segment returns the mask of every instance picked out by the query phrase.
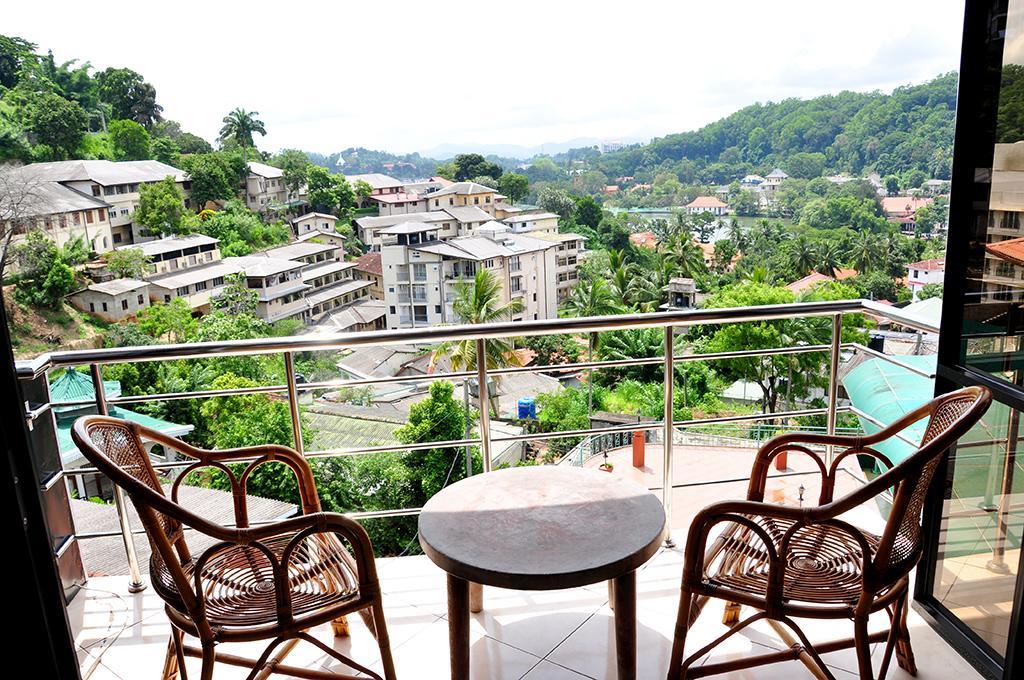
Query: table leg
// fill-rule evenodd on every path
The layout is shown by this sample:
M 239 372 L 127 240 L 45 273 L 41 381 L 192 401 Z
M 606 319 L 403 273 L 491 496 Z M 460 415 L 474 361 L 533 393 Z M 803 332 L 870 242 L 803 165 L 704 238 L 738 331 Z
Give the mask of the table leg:
M 470 596 L 470 582 L 452 575 L 447 575 L 450 659 L 451 675 L 452 680 L 464 680 L 469 678 L 470 672 Z
M 617 669 L 619 680 L 634 680 L 636 676 L 636 582 L 635 570 L 614 579 L 613 593 L 615 628 Z
M 470 613 L 480 613 L 483 608 L 483 592 L 482 585 L 474 582 L 470 582 L 469 587 L 469 593 Z

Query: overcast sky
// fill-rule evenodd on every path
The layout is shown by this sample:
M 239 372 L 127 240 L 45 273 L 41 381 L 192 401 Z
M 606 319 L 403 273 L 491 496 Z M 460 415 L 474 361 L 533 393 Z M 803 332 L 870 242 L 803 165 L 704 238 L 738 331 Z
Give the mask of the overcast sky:
M 238 106 L 259 112 L 269 134 L 256 142 L 264 150 L 294 147 L 327 153 L 355 145 L 398 152 L 430 149 L 439 144 L 492 143 L 534 145 L 591 136 L 600 139 L 645 138 L 693 129 L 753 102 L 815 95 L 849 89 L 864 91 L 920 82 L 958 67 L 963 5 L 953 0 L 757 1 L 719 0 L 711 2 L 518 0 L 498 2 L 349 1 L 230 2 L 179 0 L 172 5 L 108 0 L 93 5 L 51 0 L 27 3 L 5 3 L 0 33 L 20 36 L 54 52 L 56 58 L 89 60 L 97 69 L 126 66 L 138 71 L 155 86 L 166 117 L 180 121 L 185 129 L 214 140 L 224 113 Z

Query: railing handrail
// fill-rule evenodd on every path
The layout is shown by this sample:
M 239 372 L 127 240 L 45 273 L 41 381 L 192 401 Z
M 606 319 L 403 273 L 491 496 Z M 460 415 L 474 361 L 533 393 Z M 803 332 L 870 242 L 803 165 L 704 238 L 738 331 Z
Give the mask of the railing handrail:
M 125 347 L 72 350 L 50 352 L 31 360 L 15 362 L 19 377 L 30 378 L 54 368 L 98 363 L 102 364 L 274 353 L 289 351 L 316 351 L 407 343 L 437 343 L 447 341 L 517 337 L 527 335 L 567 334 L 651 327 L 682 327 L 704 324 L 732 323 L 863 312 L 885 317 L 902 324 L 929 332 L 938 332 L 938 328 L 922 324 L 919 320 L 900 314 L 899 310 L 867 300 L 851 300 L 789 303 L 773 305 L 688 310 L 589 317 L 528 320 L 523 321 L 424 327 L 311 336 L 296 336 Z

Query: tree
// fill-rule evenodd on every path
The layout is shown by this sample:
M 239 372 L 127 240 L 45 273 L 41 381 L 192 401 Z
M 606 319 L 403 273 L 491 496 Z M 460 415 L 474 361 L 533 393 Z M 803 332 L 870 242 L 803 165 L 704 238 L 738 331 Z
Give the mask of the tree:
M 850 259 L 850 263 L 852 267 L 862 273 L 874 269 L 880 258 L 881 254 L 877 239 L 871 232 L 859 232 L 855 237 L 851 245 Z
M 546 211 L 558 214 L 562 220 L 568 220 L 574 213 L 576 206 L 575 201 L 563 190 L 550 185 L 543 188 L 540 193 L 538 200 L 538 205 Z
M 249 288 L 246 284 L 246 278 L 243 273 L 225 276 L 225 284 L 219 293 L 211 298 L 211 305 L 213 309 L 231 316 L 236 316 L 244 314 L 254 315 L 258 306 L 259 295 L 257 291 Z
M 116 278 L 129 278 L 142 279 L 149 271 L 150 259 L 141 248 L 122 248 L 108 252 L 104 257 L 107 267 Z
M 525 197 L 529 191 L 529 180 L 527 176 L 516 173 L 503 173 L 498 182 L 498 190 L 508 198 L 511 203 L 515 203 Z
M 222 210 L 218 211 L 206 210 L 190 220 L 190 226 L 199 232 L 218 239 L 222 256 L 241 256 L 286 243 L 290 233 L 289 227 L 282 222 L 264 223 L 257 214 L 250 210 L 239 199 L 233 199 L 226 202 Z
M 572 335 L 532 335 L 521 339 L 517 342 L 535 353 L 534 364 L 539 365 L 550 365 L 566 363 L 573 363 L 579 360 L 580 352 L 580 345 Z
M 343 222 L 350 220 L 355 206 L 355 193 L 348 181 L 342 176 L 330 173 L 327 169 L 319 166 L 309 166 L 307 173 L 307 194 L 308 200 L 315 210 L 335 215 Z
M 501 281 L 485 268 L 478 268 L 472 281 L 460 281 L 455 284 L 452 308 L 455 315 L 462 323 L 479 324 L 508 320 L 523 310 L 523 299 L 515 296 L 506 303 L 501 300 Z M 447 357 L 453 370 L 474 370 L 478 367 L 477 344 L 475 340 L 467 340 L 444 342 L 432 351 L 431 365 L 441 357 Z M 487 353 L 484 359 L 485 366 L 491 370 L 519 364 L 512 343 L 506 339 L 496 338 L 487 340 L 485 347 Z M 497 394 L 491 394 L 491 410 L 497 413 Z
M 619 313 L 621 309 L 621 301 L 616 299 L 606 281 L 602 278 L 594 276 L 580 281 L 566 300 L 561 311 L 562 316 L 579 317 L 602 316 Z M 599 341 L 598 335 L 594 333 L 588 333 L 588 362 L 592 362 L 594 353 Z M 588 369 L 588 414 L 592 412 L 593 402 L 593 369 Z
M 158 302 L 140 311 L 138 315 L 138 325 L 143 332 L 155 338 L 164 339 L 178 343 L 187 341 L 196 331 L 197 325 L 188 302 L 184 298 L 176 297 L 169 303 L 162 303 Z
M 159 235 L 166 234 L 181 234 L 190 232 L 190 223 L 183 220 L 184 210 L 184 194 L 175 181 L 174 177 L 168 176 L 158 182 L 142 184 L 139 188 L 139 205 L 135 212 L 134 220 L 148 229 L 150 233 Z
M 87 128 L 87 115 L 79 105 L 51 92 L 41 92 L 30 97 L 27 113 L 27 129 L 36 143 L 43 144 L 51 150 L 51 158 L 62 159 L 73 155 L 81 142 Z
M 944 286 L 940 283 L 932 283 L 928 284 L 925 284 L 918 293 L 918 300 L 922 300 L 932 298 L 942 298 L 944 293 Z
M 243 156 L 243 161 L 247 161 L 247 149 L 254 146 L 253 137 L 254 132 L 266 136 L 266 130 L 263 122 L 256 117 L 260 114 L 256 111 L 248 112 L 241 108 L 236 108 L 222 119 L 223 125 L 218 136 L 222 142 L 232 140 L 242 148 Z
M 487 176 L 497 181 L 502 176 L 502 168 L 495 163 L 486 160 L 482 155 L 471 153 L 469 154 L 460 154 L 455 157 L 453 161 L 454 167 L 454 181 L 465 181 L 482 176 Z
M 195 154 L 182 157 L 181 165 L 189 174 L 191 188 L 190 193 L 192 201 L 200 209 L 209 202 L 216 202 L 230 199 L 235 196 L 237 183 L 228 159 L 223 153 L 213 153 Z
M 111 107 L 112 117 L 116 119 L 131 120 L 142 125 L 148 129 L 160 121 L 163 108 L 156 103 L 156 92 L 154 87 L 143 79 L 141 75 L 130 69 L 108 68 L 96 75 L 100 99 Z
M 21 77 L 22 68 L 36 60 L 34 52 L 37 46 L 19 37 L 11 37 L 0 35 L 0 87 L 11 89 L 17 85 Z
M 600 204 L 590 196 L 583 196 L 576 199 L 574 217 L 577 224 L 584 225 L 592 229 L 597 230 L 603 217 L 603 210 Z
M 297 195 L 307 181 L 307 169 L 310 164 L 308 155 L 303 151 L 295 149 L 285 149 L 270 159 L 270 163 L 276 167 L 282 168 L 284 184 L 290 194 Z
M 14 247 L 13 252 L 18 265 L 18 273 L 15 291 L 15 298 L 23 304 L 42 307 L 59 308 L 63 298 L 73 290 L 75 283 L 74 272 L 69 264 L 75 264 L 74 248 L 60 249 L 40 229 L 28 233 L 25 238 Z
M 194 134 L 187 132 L 183 132 L 181 136 L 177 141 L 180 147 L 181 154 L 204 154 L 213 152 L 213 147 L 204 139 Z
M 3 164 L 0 168 L 0 279 L 3 276 L 11 249 L 11 241 L 15 233 L 34 233 L 39 230 L 30 229 L 36 225 L 37 216 L 45 212 L 45 196 L 40 177 L 30 170 Z
M 121 161 L 130 160 L 142 160 L 150 158 L 150 135 L 143 126 L 131 120 L 114 120 L 109 123 L 109 133 L 115 156 L 115 160 Z
M 168 137 L 158 137 L 153 139 L 150 145 L 151 154 L 154 159 L 162 163 L 173 166 L 178 166 L 181 150 L 176 142 L 172 139 Z

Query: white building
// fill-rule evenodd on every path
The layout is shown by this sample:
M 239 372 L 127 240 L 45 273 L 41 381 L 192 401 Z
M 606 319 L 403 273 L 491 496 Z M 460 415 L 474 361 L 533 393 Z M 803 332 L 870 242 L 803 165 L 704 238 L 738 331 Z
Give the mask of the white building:
M 547 212 L 535 212 L 531 213 L 512 213 L 500 220 L 509 226 L 513 233 L 557 233 L 559 216 L 555 213 Z
M 116 322 L 132 319 L 143 309 L 149 307 L 149 284 L 145 281 L 127 278 L 90 285 L 69 295 L 69 300 L 77 309 L 88 312 L 108 322 Z
M 288 193 L 281 169 L 261 163 L 250 161 L 248 165 L 248 173 L 246 178 L 245 197 L 247 207 L 253 211 L 266 212 L 273 206 L 284 205 L 289 199 Z
M 315 212 L 310 212 L 295 218 L 291 220 L 291 228 L 293 237 L 298 238 L 311 233 L 315 233 L 336 234 L 336 225 L 338 218 L 331 214 Z
M 110 251 L 112 244 L 112 236 L 109 218 L 110 205 L 100 198 L 90 196 L 56 182 L 27 180 L 24 202 L 14 198 L 20 205 L 16 223 L 10 226 L 12 233 L 12 244 L 22 239 L 29 231 L 42 230 L 57 246 L 62 247 L 76 239 L 81 239 L 89 250 L 99 253 Z M 0 226 L 8 227 L 3 221 Z
M 586 237 L 578 234 L 571 233 L 531 232 L 530 236 L 556 243 L 556 292 L 557 302 L 560 304 L 571 295 L 579 280 L 578 266 L 586 256 L 587 252 L 585 248 Z
M 912 299 L 916 302 L 923 287 L 930 284 L 942 284 L 944 280 L 945 263 L 944 258 L 935 258 L 908 264 L 907 284 L 912 294 Z
M 222 259 L 219 247 L 219 239 L 201 234 L 193 234 L 182 236 L 171 236 L 138 244 L 123 246 L 118 249 L 139 249 L 150 259 L 149 270 L 152 275 L 165 274 L 207 264 Z

